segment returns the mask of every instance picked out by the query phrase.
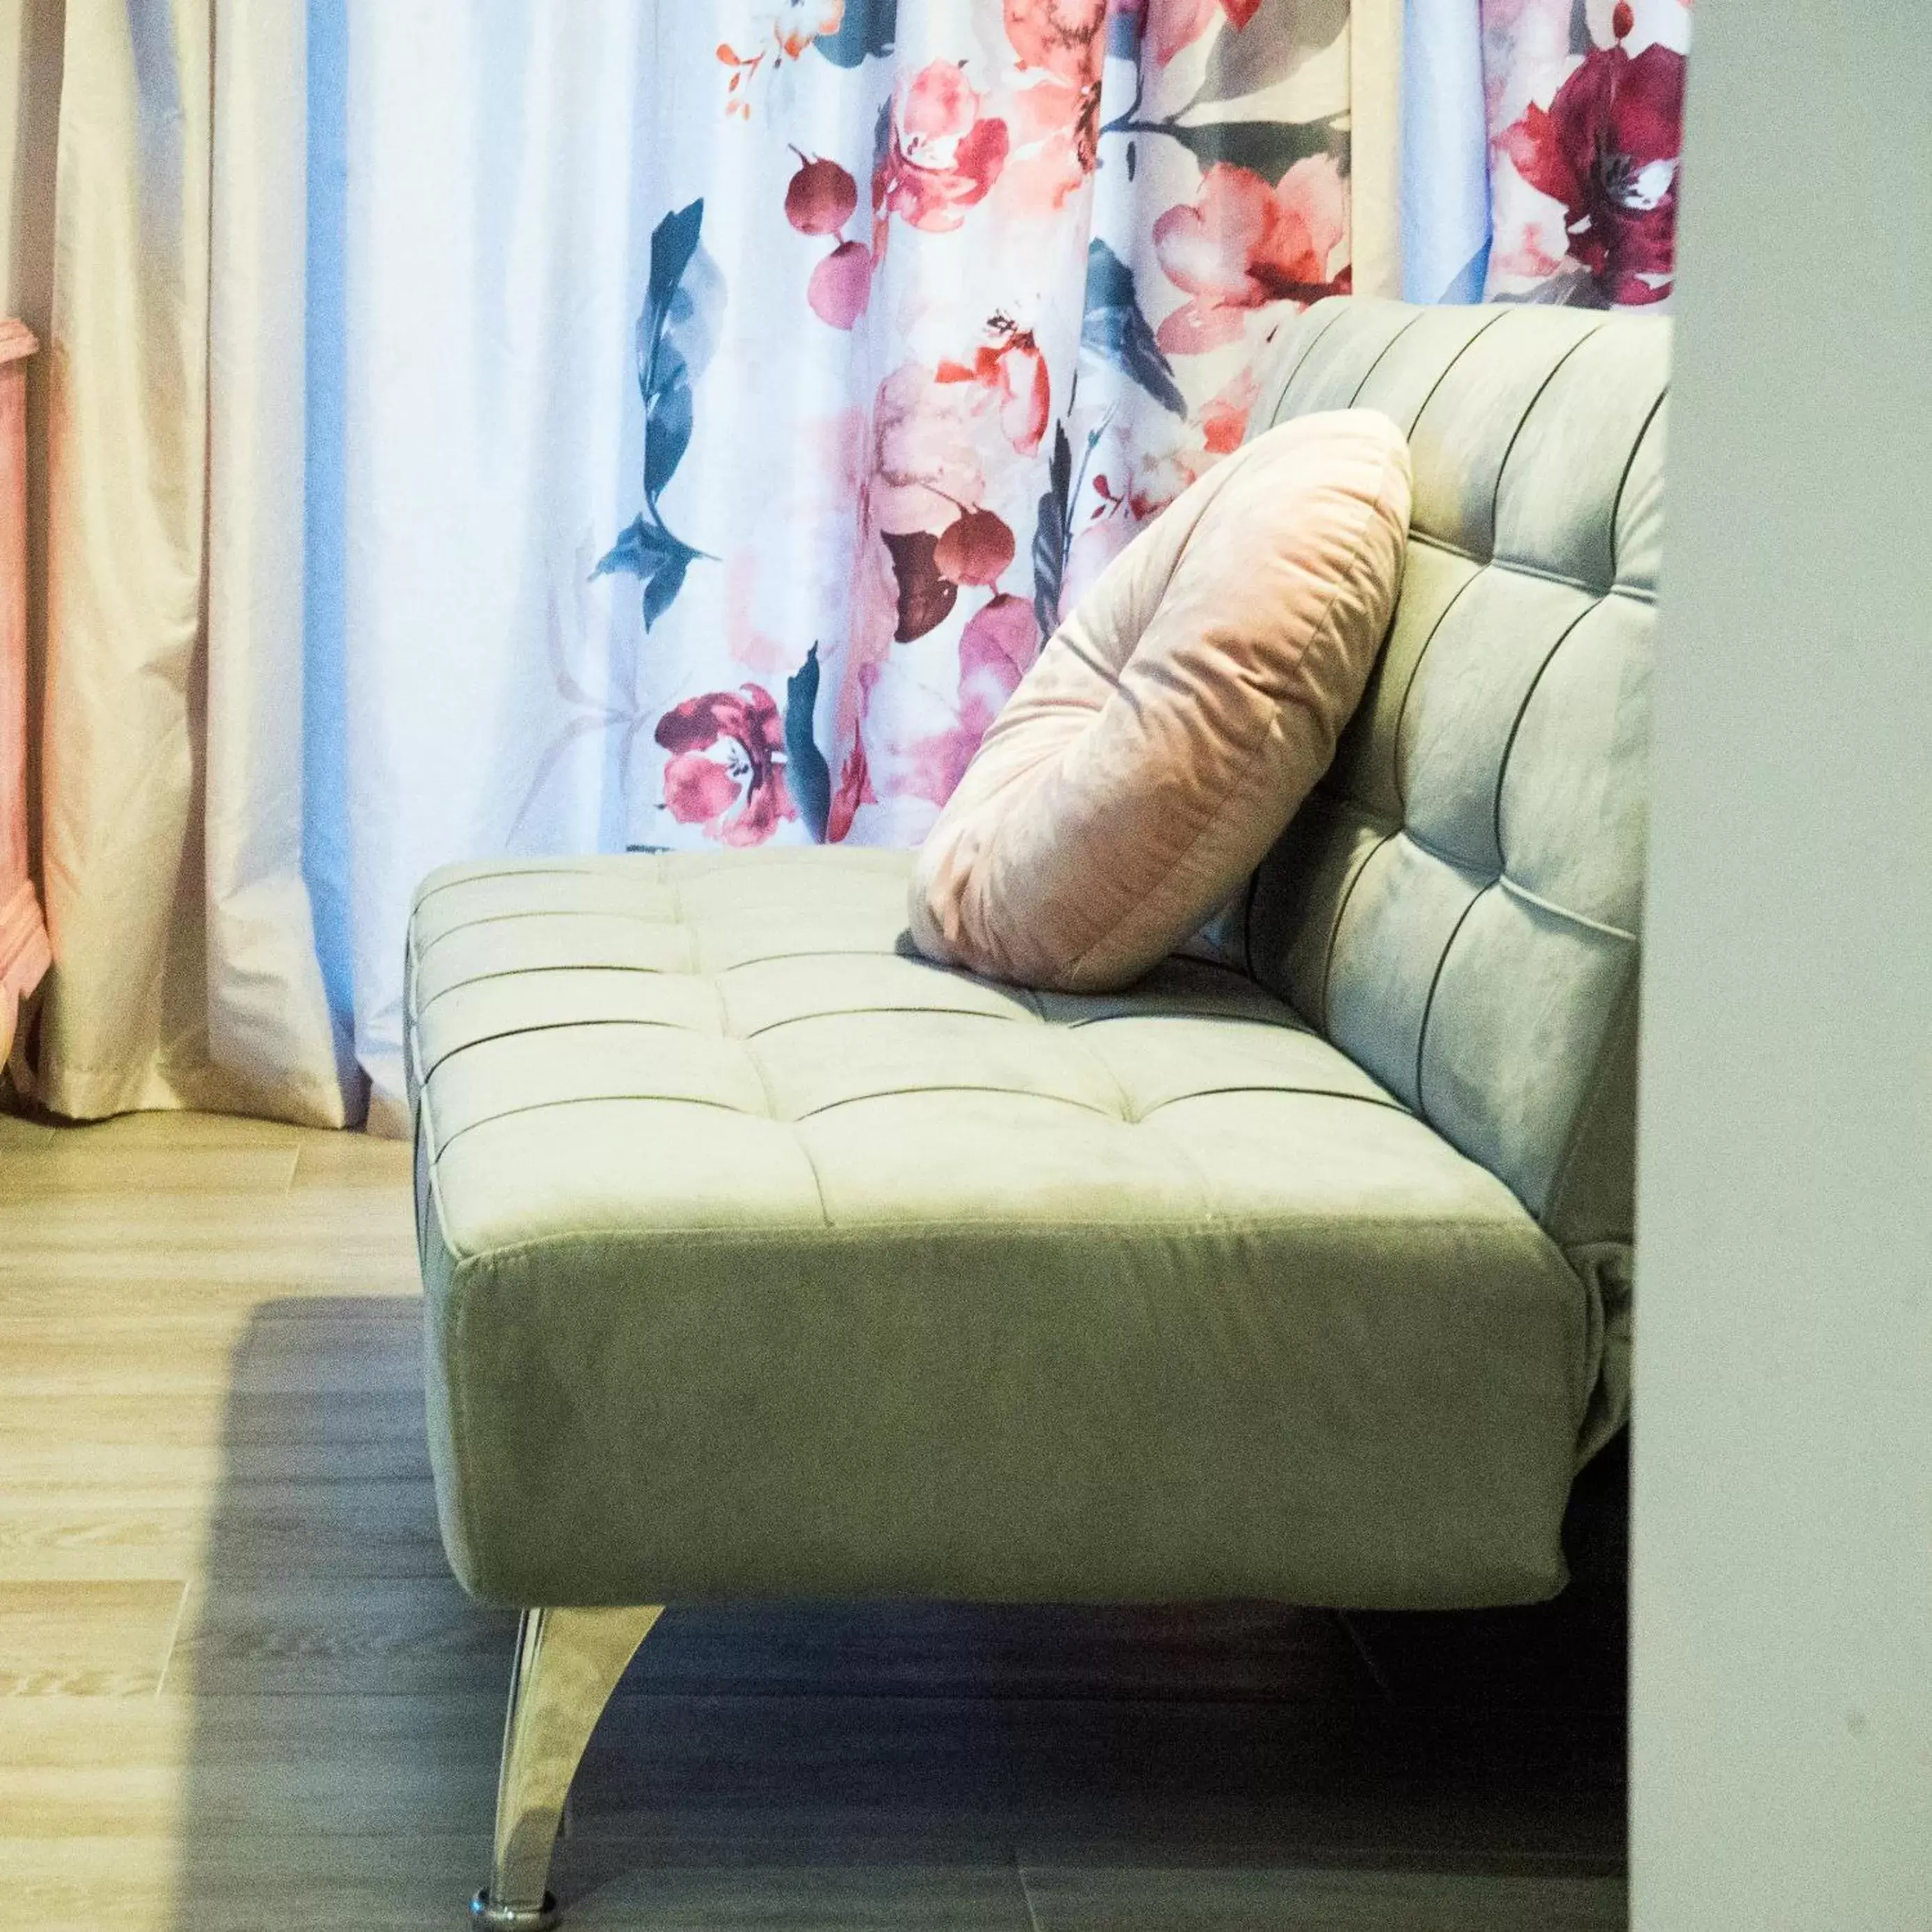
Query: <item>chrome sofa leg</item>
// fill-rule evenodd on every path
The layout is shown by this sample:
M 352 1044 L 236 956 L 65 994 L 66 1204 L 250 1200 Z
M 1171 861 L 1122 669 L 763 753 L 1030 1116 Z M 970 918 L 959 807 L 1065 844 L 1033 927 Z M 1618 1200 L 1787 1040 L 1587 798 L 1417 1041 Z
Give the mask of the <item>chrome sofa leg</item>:
M 472 1920 L 487 1932 L 542 1932 L 557 1922 L 560 1910 L 546 1887 L 561 1816 L 579 1762 L 599 1716 L 635 1651 L 661 1614 L 662 1606 L 609 1609 L 535 1609 L 523 1613 L 512 1676 L 502 1755 L 490 1883 L 472 1901 Z

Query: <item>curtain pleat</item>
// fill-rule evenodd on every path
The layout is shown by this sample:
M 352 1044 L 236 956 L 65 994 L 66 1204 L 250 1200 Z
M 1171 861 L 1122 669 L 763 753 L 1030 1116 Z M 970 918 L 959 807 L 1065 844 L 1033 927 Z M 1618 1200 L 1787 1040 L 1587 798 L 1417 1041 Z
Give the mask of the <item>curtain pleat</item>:
M 192 1105 L 341 1125 L 356 1101 L 329 1028 L 300 872 L 304 12 L 300 0 L 176 0 L 171 4 L 69 8 L 57 158 L 49 440 L 50 537 L 43 806 L 44 874 L 54 958 L 37 1065 L 39 1097 L 58 1112 L 85 1118 L 140 1108 Z M 211 194 L 218 149 L 223 194 Z
M 304 810 L 304 303 L 307 178 L 304 0 L 242 0 L 218 8 L 214 52 L 209 352 L 206 860 L 209 1059 L 230 1078 L 244 1084 L 266 1111 L 338 1125 L 360 1084 L 346 1030 L 332 1028 L 302 866 Z
M 1349 16 L 1352 290 L 1360 294 L 1396 298 L 1402 295 L 1402 118 L 1405 0 L 1352 0 Z
M 31 359 L 34 338 L 46 333 L 51 268 L 54 148 L 62 65 L 63 0 L 0 0 L 0 316 L 14 320 L 0 328 L 0 581 L 6 602 L 0 628 L 0 1060 L 10 1054 L 20 1006 L 43 978 L 51 958 L 35 878 L 38 876 L 38 746 L 32 723 L 39 716 L 39 655 L 32 641 L 44 634 L 44 490 L 39 454 L 45 445 L 44 361 Z

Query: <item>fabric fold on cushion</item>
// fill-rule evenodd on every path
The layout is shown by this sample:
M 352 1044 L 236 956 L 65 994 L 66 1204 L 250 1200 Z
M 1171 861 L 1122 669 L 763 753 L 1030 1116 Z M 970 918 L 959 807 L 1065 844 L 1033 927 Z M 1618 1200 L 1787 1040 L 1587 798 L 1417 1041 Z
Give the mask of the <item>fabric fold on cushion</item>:
M 1201 926 L 1258 862 L 1330 764 L 1339 734 L 1360 699 L 1390 621 L 1400 583 L 1410 514 L 1409 452 L 1400 430 L 1378 412 L 1346 410 L 1296 419 L 1250 442 L 1186 492 L 1118 557 L 1055 632 L 991 730 L 917 857 L 908 897 L 911 938 L 927 957 L 1017 983 L 1075 992 L 1113 990 L 1137 980 Z

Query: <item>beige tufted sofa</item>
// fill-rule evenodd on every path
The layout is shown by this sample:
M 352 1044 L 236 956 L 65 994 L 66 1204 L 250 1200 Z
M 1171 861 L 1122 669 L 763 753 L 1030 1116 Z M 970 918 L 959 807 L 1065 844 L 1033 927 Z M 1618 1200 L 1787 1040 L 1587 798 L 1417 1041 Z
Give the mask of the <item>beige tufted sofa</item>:
M 408 990 L 432 1445 L 446 1549 L 466 1586 L 525 1610 L 485 1924 L 540 1925 L 557 1810 L 598 1708 L 666 1599 L 790 1595 L 1110 1600 L 1238 1596 L 1396 1608 L 1532 1600 L 1562 1587 L 1561 1523 L 1574 1474 L 1626 1414 L 1634 1062 L 1648 680 L 1660 538 L 1667 326 L 1553 308 L 1432 309 L 1346 298 L 1318 304 L 1284 333 L 1254 426 L 1352 403 L 1384 410 L 1411 436 L 1414 532 L 1392 635 L 1332 773 L 1204 946 L 1118 996 L 1045 996 L 932 967 L 904 946 L 904 856 L 840 849 L 472 864 L 426 881 L 411 926 Z

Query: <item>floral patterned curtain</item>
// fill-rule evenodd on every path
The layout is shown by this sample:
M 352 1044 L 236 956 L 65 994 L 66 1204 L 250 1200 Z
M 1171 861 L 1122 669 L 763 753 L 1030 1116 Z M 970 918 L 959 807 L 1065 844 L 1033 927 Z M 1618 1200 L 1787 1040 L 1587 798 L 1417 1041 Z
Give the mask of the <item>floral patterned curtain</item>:
M 1690 0 L 1482 0 L 1483 66 L 1491 161 L 1491 242 L 1486 291 L 1490 299 L 1556 302 L 1592 307 L 1650 307 L 1667 301 L 1672 290 L 1686 52 L 1690 37 Z
M 610 368 L 611 405 L 635 410 L 641 434 L 630 520 L 614 530 L 595 571 L 630 583 L 638 626 L 613 694 L 558 652 L 552 724 L 528 778 L 528 812 L 578 734 L 608 730 L 621 742 L 628 844 L 655 849 L 803 841 L 916 843 L 1061 612 L 1139 526 L 1242 438 L 1265 344 L 1307 302 L 1350 286 L 1349 0 L 962 0 L 896 8 L 893 0 L 790 0 L 776 6 L 660 9 L 656 56 L 676 94 L 644 164 L 657 206 L 632 372 Z

